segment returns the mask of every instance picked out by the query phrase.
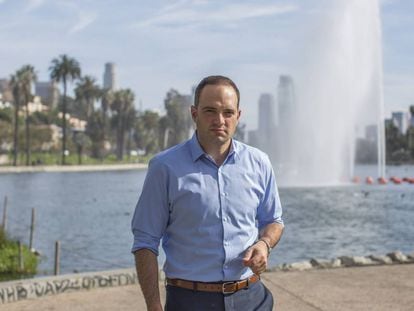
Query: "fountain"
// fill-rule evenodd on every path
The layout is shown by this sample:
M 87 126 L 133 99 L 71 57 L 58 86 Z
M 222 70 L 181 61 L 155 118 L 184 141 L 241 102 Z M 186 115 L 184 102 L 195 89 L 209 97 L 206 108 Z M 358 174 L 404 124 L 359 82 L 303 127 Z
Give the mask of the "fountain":
M 385 176 L 384 120 L 382 78 L 382 49 L 379 0 L 338 0 L 330 3 L 329 13 L 321 19 L 319 14 L 318 19 L 308 35 L 307 42 L 301 51 L 305 51 L 306 55 L 300 55 L 299 68 L 292 76 L 280 76 L 278 94 L 279 121 L 275 130 L 276 134 L 274 147 L 269 152 L 282 185 L 330 185 L 351 181 L 354 174 L 354 158 L 356 137 L 360 136 L 367 125 L 376 124 L 378 132 L 377 142 L 378 146 L 378 177 Z

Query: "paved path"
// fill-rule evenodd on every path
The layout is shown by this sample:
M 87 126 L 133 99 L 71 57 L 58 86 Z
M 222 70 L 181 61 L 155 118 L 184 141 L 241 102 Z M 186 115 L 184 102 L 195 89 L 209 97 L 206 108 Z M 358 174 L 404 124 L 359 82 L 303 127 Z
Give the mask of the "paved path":
M 403 264 L 399 265 L 345 268 L 322 270 L 314 270 L 298 272 L 279 272 L 265 273 L 261 278 L 273 293 L 276 298 L 278 311 L 370 311 L 410 311 L 414 310 L 414 264 Z M 145 310 L 145 304 L 141 293 L 137 285 L 133 285 L 70 293 L 2 305 L 0 305 L 0 310 L 15 311 L 37 311 L 60 310 L 64 311 L 75 310 L 99 311 Z

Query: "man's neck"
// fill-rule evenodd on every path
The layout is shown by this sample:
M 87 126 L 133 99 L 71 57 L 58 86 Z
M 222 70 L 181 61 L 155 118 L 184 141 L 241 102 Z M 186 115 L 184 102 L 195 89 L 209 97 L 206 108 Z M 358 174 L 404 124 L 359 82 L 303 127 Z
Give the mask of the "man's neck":
M 225 160 L 230 150 L 231 146 L 231 140 L 230 140 L 222 145 L 215 145 L 203 144 L 203 143 L 199 141 L 199 143 L 204 152 L 211 156 L 217 166 L 221 166 L 221 165 Z
M 211 150 L 210 151 L 206 151 L 214 160 L 217 166 L 221 166 L 225 160 L 230 150 L 230 148 L 231 142 L 230 142 L 224 146 L 220 146 L 224 148 L 211 148 Z

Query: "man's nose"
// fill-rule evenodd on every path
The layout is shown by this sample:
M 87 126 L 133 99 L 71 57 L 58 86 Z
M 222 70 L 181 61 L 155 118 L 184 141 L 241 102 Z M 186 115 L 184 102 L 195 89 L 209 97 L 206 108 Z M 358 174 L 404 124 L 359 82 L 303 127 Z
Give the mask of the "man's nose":
M 224 119 L 225 121 L 224 115 L 221 113 L 217 113 L 215 122 L 219 124 L 224 124 Z

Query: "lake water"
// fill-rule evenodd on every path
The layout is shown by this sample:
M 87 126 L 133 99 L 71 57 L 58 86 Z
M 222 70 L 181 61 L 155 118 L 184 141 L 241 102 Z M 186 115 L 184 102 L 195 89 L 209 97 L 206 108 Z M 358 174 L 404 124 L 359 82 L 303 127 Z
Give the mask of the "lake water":
M 0 174 L 0 211 L 2 216 L 3 206 L 3 196 L 8 195 L 8 217 L 7 232 L 14 238 L 19 239 L 28 245 L 31 211 L 32 207 L 36 209 L 36 221 L 34 239 L 34 247 L 43 254 L 38 275 L 53 274 L 55 240 L 59 240 L 61 244 L 61 273 L 83 272 L 132 267 L 134 263 L 130 250 L 132 239 L 130 231 L 130 222 L 146 173 L 145 169 L 134 171 L 124 171 L 68 173 L 36 173 Z M 331 258 L 342 255 L 384 254 L 396 250 L 407 252 L 414 252 L 414 185 L 405 183 L 401 185 L 349 185 L 322 187 L 280 188 L 280 194 L 283 207 L 286 230 L 281 242 L 271 255 L 271 265 L 300 261 L 312 258 Z M 410 166 L 388 167 L 388 176 L 414 177 L 414 167 Z M 371 175 L 375 177 L 376 168 L 372 166 L 360 166 L 357 170 L 363 176 Z

